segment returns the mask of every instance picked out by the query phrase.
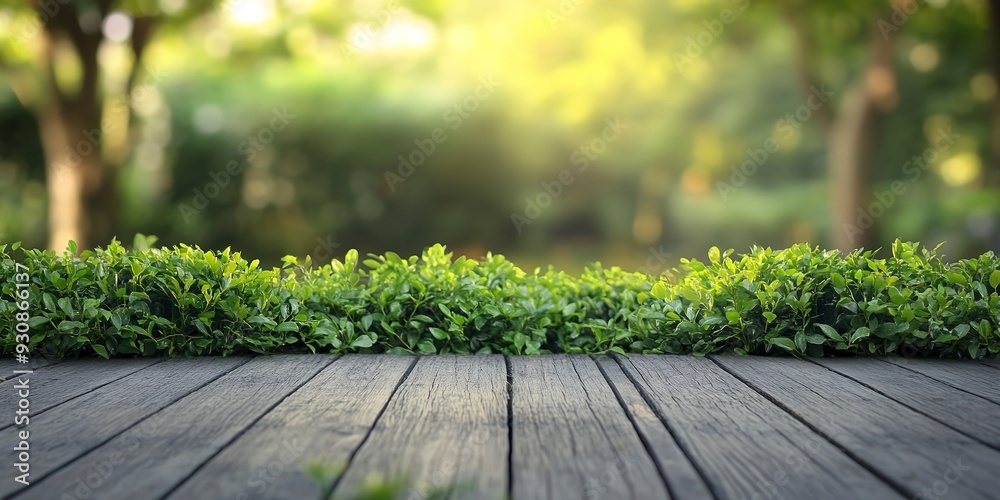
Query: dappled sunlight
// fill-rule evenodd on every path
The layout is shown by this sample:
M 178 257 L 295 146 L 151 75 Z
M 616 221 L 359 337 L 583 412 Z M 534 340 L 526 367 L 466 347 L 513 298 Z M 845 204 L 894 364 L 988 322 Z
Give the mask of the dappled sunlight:
M 94 243 L 144 228 L 169 240 L 242 244 L 267 259 L 308 251 L 325 235 L 367 251 L 417 251 L 434 241 L 458 248 L 505 251 L 514 258 L 575 268 L 591 258 L 610 258 L 628 269 L 640 268 L 651 248 L 667 247 L 674 254 L 698 254 L 708 242 L 742 249 L 752 242 L 780 244 L 806 239 L 842 248 L 875 247 L 897 232 L 950 240 L 972 253 L 991 246 L 998 236 L 966 228 L 968 212 L 996 214 L 993 193 L 967 198 L 936 186 L 983 190 L 993 186 L 1000 149 L 992 145 L 990 110 L 997 102 L 997 73 L 987 64 L 983 5 L 938 1 L 894 17 L 872 6 L 792 5 L 785 9 L 746 0 L 609 3 L 563 1 L 480 3 L 374 0 L 342 1 L 333 6 L 311 0 L 225 0 L 215 5 L 187 0 L 157 0 L 141 11 L 117 4 L 105 14 L 82 6 L 75 23 L 101 38 L 92 68 L 66 36 L 48 37 L 51 25 L 25 7 L 0 6 L 0 59 L 6 62 L 0 110 L 14 109 L 18 130 L 49 130 L 55 125 L 35 123 L 47 105 L 45 47 L 52 43 L 51 75 L 67 103 L 96 72 L 98 115 L 80 127 L 82 140 L 39 135 L 0 156 L 16 167 L 14 191 L 44 178 L 45 144 L 72 164 L 106 165 L 85 176 L 95 189 L 118 189 L 119 208 L 101 217 Z M 871 199 L 896 181 L 906 186 L 867 231 L 844 231 L 870 218 Z M 36 217 L 33 228 L 0 219 L 0 228 L 44 239 L 47 226 Z M 926 203 L 951 210 L 918 208 L 915 193 L 936 193 Z M 278 237 L 256 230 L 274 224 L 290 229 Z

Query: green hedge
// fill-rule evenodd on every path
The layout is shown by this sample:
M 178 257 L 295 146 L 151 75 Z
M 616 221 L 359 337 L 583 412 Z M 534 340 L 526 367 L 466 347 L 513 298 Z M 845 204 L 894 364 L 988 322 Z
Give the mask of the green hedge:
M 994 357 L 1000 350 L 1000 259 L 992 253 L 950 264 L 917 244 L 895 242 L 890 259 L 876 259 L 871 252 L 842 253 L 799 245 L 783 250 L 756 248 L 736 259 L 712 247 L 708 262 L 682 259 L 684 270 L 657 277 L 594 265 L 577 277 L 553 270 L 524 272 L 498 254 L 478 260 L 455 259 L 439 244 L 405 260 L 392 252 L 358 262 L 357 251 L 319 267 L 287 256 L 281 268 L 263 269 L 232 251 L 206 251 L 188 246 L 146 249 L 140 238 L 137 250 L 127 250 L 117 242 L 77 257 L 0 245 L 0 323 L 3 353 L 10 356 L 25 337 L 15 337 L 19 308 L 27 307 L 31 352 L 53 357 L 191 355 L 290 352 L 494 353 L 523 354 L 566 352 L 708 353 L 726 350 L 754 354 L 838 355 L 895 353 L 956 358 Z M 14 295 L 28 289 L 26 304 Z

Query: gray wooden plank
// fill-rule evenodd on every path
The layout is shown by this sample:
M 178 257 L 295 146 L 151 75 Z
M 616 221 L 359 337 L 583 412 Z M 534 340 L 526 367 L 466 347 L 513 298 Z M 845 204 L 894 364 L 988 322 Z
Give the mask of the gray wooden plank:
M 171 359 L 137 372 L 69 401 L 31 419 L 27 428 L 31 434 L 30 445 L 31 461 L 30 480 L 36 482 L 53 471 L 83 455 L 142 420 L 245 362 L 249 358 L 226 358 L 204 357 L 187 359 Z M 24 487 L 12 481 L 2 481 L 0 485 L 0 497 L 4 497 Z M 18 428 L 8 428 L 0 432 L 0 443 L 16 443 Z M 13 449 L 6 452 L 13 462 Z M 105 363 L 117 363 L 121 360 L 112 360 Z
M 21 375 L 14 379 L 14 384 L 21 384 L 26 380 L 29 386 L 28 393 L 30 404 L 30 415 L 36 415 L 57 405 L 161 361 L 161 359 L 145 358 L 120 359 L 113 362 L 106 360 L 80 360 L 63 362 L 43 369 L 36 373 Z M 16 408 L 20 398 L 17 391 L 11 390 L 12 385 L 4 384 L 5 390 L 0 391 L 0 408 Z M 0 431 L 14 425 L 13 419 L 4 419 L 0 425 Z
M 62 494 L 79 496 L 86 491 L 90 499 L 161 498 L 218 452 L 262 415 L 333 361 L 334 357 L 322 355 L 274 355 L 257 357 L 158 412 L 36 483 L 17 498 L 62 498 Z
M 895 491 L 812 430 L 706 358 L 683 356 L 634 355 L 627 357 L 616 357 L 626 374 L 641 390 L 673 432 L 682 448 L 698 468 L 716 496 L 722 498 L 776 498 L 781 499 L 900 498 Z
M 900 366 L 938 380 L 967 392 L 978 395 L 1000 405 L 1000 372 L 990 367 L 974 362 L 966 360 L 922 359 L 898 357 L 887 357 L 882 359 L 895 365 Z
M 636 388 L 613 359 L 601 355 L 596 360 L 602 372 L 629 416 L 657 464 L 659 472 L 666 480 L 670 496 L 677 499 L 704 499 L 713 497 L 704 480 L 651 407 L 646 402 Z
M 371 355 L 350 355 L 340 358 L 269 412 L 224 450 L 207 463 L 168 497 L 182 499 L 197 498 L 270 499 L 303 498 L 315 499 L 320 497 L 319 485 L 305 473 L 305 466 L 311 462 L 329 464 L 346 463 L 364 439 L 403 377 L 416 360 L 413 356 Z
M 994 368 L 1000 369 L 1000 359 L 991 359 L 987 360 L 980 360 L 981 363 Z
M 27 369 L 34 370 L 59 363 L 62 360 L 51 358 L 46 358 L 39 356 L 32 356 L 26 364 L 19 363 L 12 358 L 8 358 L 0 360 L 0 384 L 9 380 L 14 376 L 13 370 L 23 370 Z
M 940 496 L 942 490 L 956 498 L 996 498 L 996 492 L 1000 485 L 1000 451 L 995 450 L 899 403 L 818 365 L 802 360 L 775 358 L 721 356 L 716 359 L 734 373 L 771 397 L 811 426 L 826 435 L 854 457 L 913 497 Z
M 406 477 L 410 490 L 401 498 L 425 497 L 432 490 L 457 486 L 463 487 L 460 497 L 477 498 L 500 498 L 506 493 L 508 472 L 507 379 L 503 356 L 439 356 L 421 357 L 390 401 L 384 412 L 338 482 L 335 491 L 335 498 L 350 498 L 369 477 L 396 480 Z
M 519 499 L 546 498 L 669 498 L 667 488 L 628 417 L 593 360 L 586 356 L 555 355 L 539 357 L 510 357 L 513 385 L 512 398 L 512 497 Z
M 1000 428 L 995 420 L 1000 414 L 1000 404 L 960 391 L 945 383 L 899 366 L 870 358 L 816 358 L 814 362 L 863 384 L 914 410 L 937 420 L 973 438 L 1000 449 Z

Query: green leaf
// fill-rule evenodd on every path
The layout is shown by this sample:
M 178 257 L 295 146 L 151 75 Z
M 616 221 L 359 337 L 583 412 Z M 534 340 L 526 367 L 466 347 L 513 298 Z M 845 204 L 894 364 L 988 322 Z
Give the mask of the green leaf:
M 977 343 L 975 344 L 970 344 L 968 347 L 968 351 L 971 359 L 977 359 L 979 356 L 979 344 Z
M 427 354 L 434 354 L 438 352 L 432 341 L 428 339 L 424 339 L 418 343 L 417 347 L 419 352 Z
M 434 338 L 439 340 L 443 340 L 447 339 L 451 336 L 445 331 L 435 327 L 429 327 L 428 329 Z
M 836 273 L 831 273 L 831 280 L 835 288 L 840 289 L 845 289 L 847 285 L 846 280 L 842 274 Z
M 852 343 L 856 342 L 861 339 L 866 338 L 870 335 L 871 331 L 868 327 L 860 327 L 854 331 L 850 338 L 850 342 Z
M 953 331 L 957 338 L 962 338 L 966 336 L 969 332 L 971 328 L 971 324 L 960 324 L 955 327 Z
M 717 246 L 713 246 L 708 250 L 708 255 L 710 262 L 716 265 L 720 263 L 721 259 L 721 252 Z
M 995 270 L 990 274 L 989 281 L 990 285 L 996 290 L 1000 285 L 1000 270 Z
M 803 352 L 806 350 L 807 346 L 806 336 L 804 332 L 798 331 L 794 336 L 794 344 L 799 352 Z
M 43 324 L 47 323 L 50 320 L 46 317 L 42 316 L 32 316 L 27 322 L 30 328 L 34 329 Z
M 825 343 L 826 339 L 824 336 L 817 334 L 804 335 L 806 340 L 810 345 L 821 345 Z
M 280 333 L 291 332 L 298 332 L 298 325 L 294 322 L 284 322 L 277 325 L 274 331 Z
M 832 327 L 826 324 L 817 323 L 816 326 L 818 326 L 825 336 L 835 341 L 842 342 L 844 341 L 843 337 Z
M 734 311 L 726 311 L 725 315 L 728 321 L 732 324 L 739 323 L 740 319 L 740 315 L 738 312 Z
M 776 337 L 768 340 L 768 344 L 773 346 L 777 346 L 790 352 L 795 352 L 796 347 L 792 339 L 785 337 Z
M 272 327 L 278 325 L 275 321 L 269 318 L 260 315 L 256 315 L 247 319 L 247 323 L 253 324 L 264 325 Z
M 951 283 L 959 285 L 963 285 L 967 282 L 967 278 L 963 275 L 959 273 L 955 272 L 949 272 L 945 275 Z
M 75 314 L 72 308 L 72 304 L 69 298 L 64 297 L 59 299 L 58 299 L 57 303 L 62 311 L 64 312 L 67 317 L 71 317 Z
M 97 354 L 106 359 L 109 359 L 109 355 L 108 352 L 104 346 L 97 344 L 93 344 L 91 347 Z
M 355 348 L 369 348 L 373 346 L 373 342 L 368 336 L 364 335 L 359 335 L 350 345 L 350 347 Z
M 42 298 L 43 304 L 47 311 L 56 312 L 57 310 L 54 297 L 48 293 L 43 293 Z
M 770 323 L 774 321 L 777 317 L 777 315 L 771 312 L 766 311 L 761 314 L 765 317 L 766 323 Z
M 87 325 L 83 323 L 78 321 L 74 321 L 64 320 L 57 325 L 57 330 L 64 332 L 69 332 L 75 330 L 81 330 L 86 329 Z
M 426 324 L 430 324 L 434 323 L 434 320 L 430 317 L 426 315 L 422 314 L 417 314 L 413 316 L 413 319 L 421 322 Z
M 666 299 L 668 294 L 665 284 L 662 282 L 656 282 L 652 287 L 650 292 L 652 296 L 661 299 Z

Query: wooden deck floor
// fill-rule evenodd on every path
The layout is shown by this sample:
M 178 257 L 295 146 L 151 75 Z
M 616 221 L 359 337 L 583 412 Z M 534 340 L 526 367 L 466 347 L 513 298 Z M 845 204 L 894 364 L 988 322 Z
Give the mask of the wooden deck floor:
M 423 498 L 433 489 L 457 485 L 463 498 L 810 499 L 846 498 L 996 499 L 1000 490 L 1000 363 L 902 359 L 831 359 L 809 360 L 723 356 L 705 358 L 646 355 L 626 357 L 550 356 L 537 357 L 463 356 L 403 357 L 385 355 L 309 356 L 282 355 L 248 358 L 149 359 L 62 362 L 39 367 L 29 376 L 30 432 L 30 487 L 14 482 L 18 431 L 12 415 L 19 402 L 16 377 L 0 383 L 0 406 L 10 413 L 0 423 L 7 475 L 0 485 L 0 497 L 24 499 L 181 499 L 320 498 L 319 484 L 303 472 L 307 463 L 342 464 L 345 472 L 329 482 L 338 498 L 347 498 L 374 477 L 409 480 L 405 499 Z

